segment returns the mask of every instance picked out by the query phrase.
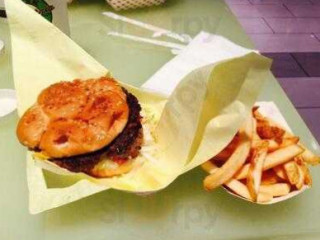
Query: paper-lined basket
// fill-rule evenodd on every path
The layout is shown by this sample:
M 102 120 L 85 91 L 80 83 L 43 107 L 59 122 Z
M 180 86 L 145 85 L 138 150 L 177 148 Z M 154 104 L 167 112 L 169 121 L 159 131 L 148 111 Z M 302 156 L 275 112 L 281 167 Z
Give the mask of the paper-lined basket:
M 39 165 L 39 160 L 34 160 L 30 151 L 27 155 L 27 167 L 30 202 L 30 213 L 37 213 L 60 206 L 110 188 L 137 193 L 157 191 L 164 188 L 175 180 L 181 174 L 201 164 L 224 148 L 233 137 L 251 109 L 269 73 L 270 60 L 255 53 L 251 53 L 240 57 L 202 67 L 191 72 L 181 80 L 176 89 L 169 98 L 122 83 L 120 84 L 137 97 L 142 106 L 147 106 L 155 114 L 160 116 L 153 133 L 155 137 L 154 145 L 157 150 L 149 159 L 142 155 L 137 158 L 143 163 L 129 173 L 121 176 L 107 179 L 96 179 L 83 174 L 68 172 L 54 165 L 43 162 Z M 6 0 L 6 6 L 11 33 L 14 81 L 18 99 L 18 111 L 19 115 L 25 112 L 35 101 L 41 90 L 56 82 L 63 80 L 67 81 L 100 77 L 110 74 L 107 70 L 70 39 L 56 28 L 19 0 Z M 59 180 L 52 189 L 46 185 L 46 178 L 42 168 L 46 168 L 56 174 Z M 66 187 L 64 182 L 74 182 Z

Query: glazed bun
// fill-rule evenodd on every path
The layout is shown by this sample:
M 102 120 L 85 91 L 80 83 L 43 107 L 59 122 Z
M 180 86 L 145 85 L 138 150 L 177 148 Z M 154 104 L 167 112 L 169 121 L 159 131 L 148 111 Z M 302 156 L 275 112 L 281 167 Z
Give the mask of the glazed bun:
M 18 124 L 17 129 L 17 135 L 19 140 L 23 145 L 27 146 L 32 149 L 38 148 L 43 133 L 45 130 L 49 122 L 49 118 L 48 117 L 43 111 L 41 107 L 37 105 L 36 105 L 28 109 L 28 110 L 22 117 Z
M 127 124 L 129 113 L 129 108 L 126 99 L 126 95 L 121 87 L 117 82 L 110 78 L 104 77 L 98 79 L 92 79 L 84 81 L 76 80 L 69 82 L 62 82 L 52 85 L 41 92 L 36 102 L 21 118 L 17 128 L 17 135 L 20 142 L 29 148 L 39 150 L 51 158 L 61 158 L 90 153 L 98 150 L 104 147 L 113 141 L 123 130 Z

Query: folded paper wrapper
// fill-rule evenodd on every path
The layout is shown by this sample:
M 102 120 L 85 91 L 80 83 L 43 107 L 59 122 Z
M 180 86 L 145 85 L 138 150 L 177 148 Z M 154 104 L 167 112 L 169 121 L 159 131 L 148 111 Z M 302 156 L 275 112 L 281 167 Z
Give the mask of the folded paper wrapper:
M 32 152 L 27 152 L 27 173 L 29 193 L 29 210 L 33 214 L 64 205 L 88 196 L 111 188 L 135 193 L 159 191 L 171 183 L 180 175 L 193 168 L 198 166 L 222 150 L 231 140 L 251 110 L 263 85 L 264 81 L 268 78 L 271 61 L 266 58 L 255 53 L 251 50 L 242 48 L 221 37 L 210 35 L 214 40 L 213 45 L 209 43 L 210 39 L 205 39 L 208 44 L 193 42 L 168 64 L 180 70 L 179 74 L 174 71 L 170 72 L 165 66 L 151 78 L 152 81 L 161 80 L 162 75 L 171 75 L 170 82 L 164 82 L 161 86 L 148 83 L 147 87 L 155 91 L 140 89 L 121 83 L 126 88 L 135 95 L 143 106 L 147 105 L 156 113 L 161 116 L 154 133 L 156 137 L 155 148 L 160 150 L 152 156 L 152 160 L 139 156 L 143 164 L 127 174 L 117 177 L 105 179 L 95 179 L 81 173 L 70 173 L 52 164 L 43 161 L 41 167 L 36 163 L 40 161 L 32 159 Z M 6 6 L 11 33 L 14 81 L 18 100 L 18 112 L 20 116 L 35 102 L 39 92 L 51 84 L 64 80 L 96 78 L 110 74 L 108 70 L 100 64 L 59 30 L 19 0 L 6 0 Z M 58 180 L 54 187 L 48 187 L 46 183 L 46 175 L 42 167 L 49 168 Z M 200 57 L 193 59 L 184 59 L 183 56 L 193 54 L 194 45 L 198 45 L 196 54 L 207 60 L 203 62 Z M 207 59 L 208 49 L 219 58 L 213 59 Z M 75 182 L 66 186 L 65 182 Z M 224 47 L 228 45 L 233 46 L 229 49 Z M 170 94 L 169 98 L 164 93 Z

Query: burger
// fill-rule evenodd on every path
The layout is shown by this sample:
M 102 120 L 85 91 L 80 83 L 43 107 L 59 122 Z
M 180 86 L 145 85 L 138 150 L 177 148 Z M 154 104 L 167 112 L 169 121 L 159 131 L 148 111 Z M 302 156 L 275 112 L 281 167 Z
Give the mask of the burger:
M 36 103 L 27 110 L 21 118 L 17 127 L 17 135 L 20 143 L 52 163 L 72 172 L 81 172 L 99 178 L 111 177 L 127 173 L 132 169 L 134 160 L 139 154 L 143 140 L 141 107 L 136 97 L 118 84 L 113 78 L 103 77 L 98 79 L 80 80 L 74 80 L 70 82 L 60 82 L 52 85 L 42 91 L 38 97 Z

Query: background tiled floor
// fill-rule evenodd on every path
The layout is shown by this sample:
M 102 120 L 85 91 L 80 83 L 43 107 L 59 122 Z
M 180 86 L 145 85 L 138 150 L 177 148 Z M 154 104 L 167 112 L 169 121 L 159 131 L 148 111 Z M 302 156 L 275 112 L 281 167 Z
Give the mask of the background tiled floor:
M 254 41 L 256 45 L 261 51 L 270 52 L 320 52 L 320 39 L 316 38 L 320 36 L 320 0 L 226 0 L 234 14 L 236 15 L 246 31 Z
M 320 0 L 225 0 L 244 28 L 255 44 L 257 49 L 267 56 L 274 60 L 272 70 L 274 74 L 300 113 L 320 143 Z

